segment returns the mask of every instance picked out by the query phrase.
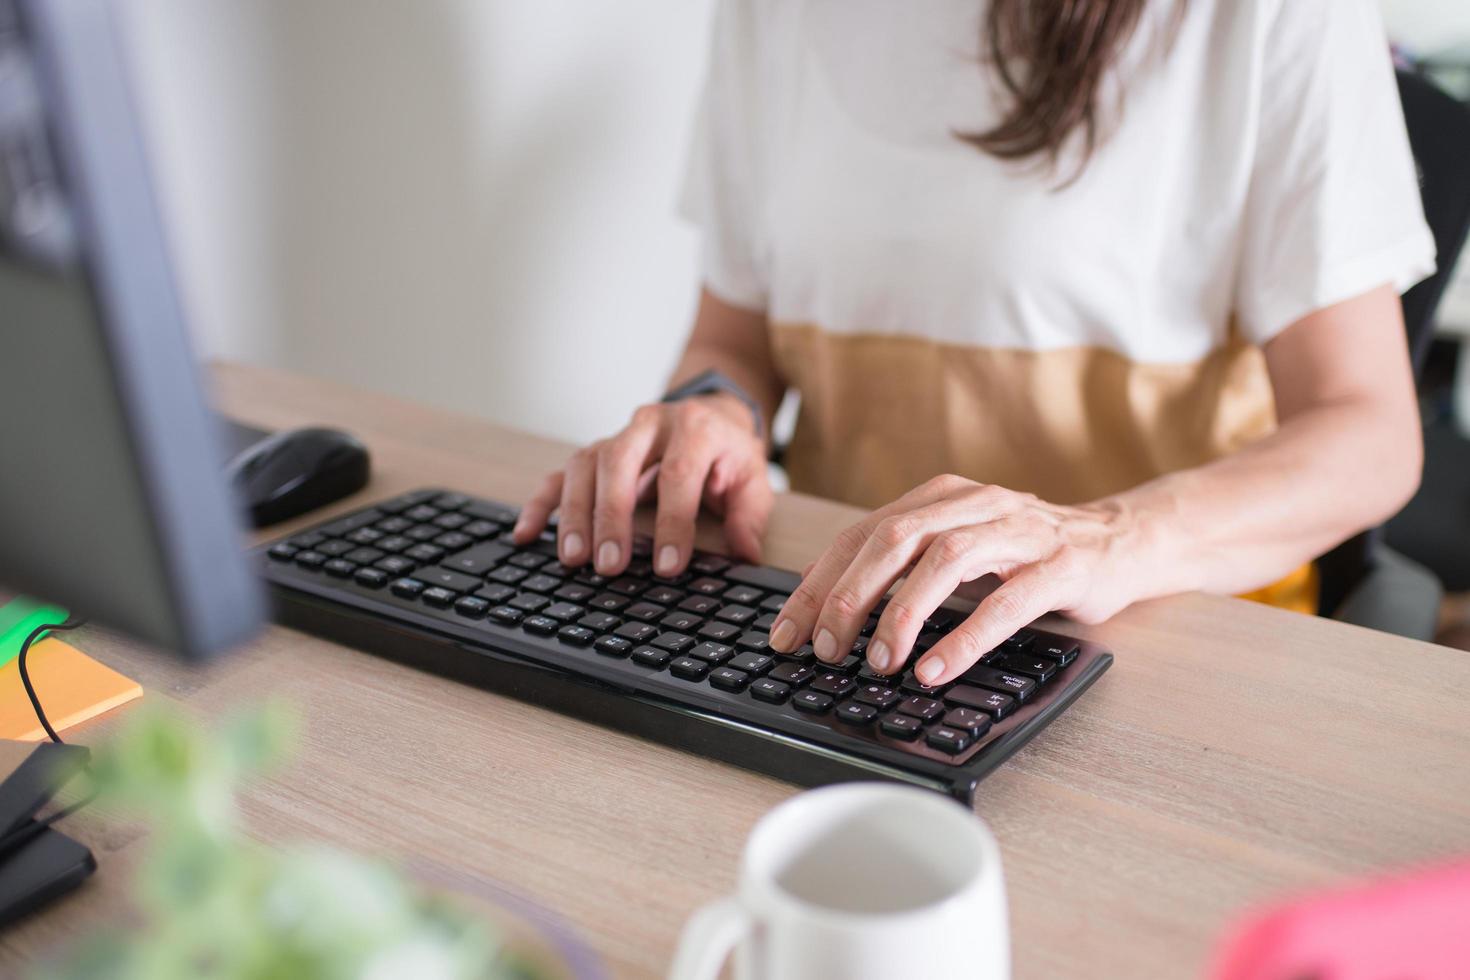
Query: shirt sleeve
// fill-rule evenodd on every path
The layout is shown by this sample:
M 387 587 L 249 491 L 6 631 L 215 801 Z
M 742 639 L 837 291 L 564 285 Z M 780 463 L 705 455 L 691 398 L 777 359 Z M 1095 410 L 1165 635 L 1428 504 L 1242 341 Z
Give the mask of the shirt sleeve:
M 1401 292 L 1435 271 L 1435 244 L 1424 219 L 1415 165 L 1411 154 L 1389 50 L 1376 0 L 1279 0 L 1274 19 L 1265 25 L 1256 152 L 1247 203 L 1236 307 L 1245 337 L 1261 345 L 1306 315 L 1388 283 Z
M 758 60 L 755 4 L 749 0 L 719 0 L 714 18 L 713 37 L 704 87 L 699 103 L 678 212 L 699 227 L 701 234 L 701 273 L 705 286 L 722 300 L 747 309 L 766 310 L 768 295 L 766 265 L 763 259 L 761 208 L 763 182 L 759 149 L 765 144 L 760 127 L 760 67 Z

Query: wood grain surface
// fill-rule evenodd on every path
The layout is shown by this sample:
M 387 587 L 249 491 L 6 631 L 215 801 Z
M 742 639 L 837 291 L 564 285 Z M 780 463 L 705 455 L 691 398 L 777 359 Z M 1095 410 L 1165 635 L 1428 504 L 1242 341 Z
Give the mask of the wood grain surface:
M 1099 627 L 1061 626 L 1112 648 L 1117 663 L 1072 709 L 982 785 L 977 810 L 1001 842 L 1011 909 L 1016 978 L 1199 977 L 1226 925 L 1251 905 L 1364 875 L 1470 853 L 1470 655 L 1218 596 L 1189 595 L 1142 604 Z M 326 840 L 368 852 L 465 868 L 553 911 L 599 953 L 614 977 L 661 976 L 689 910 L 731 889 L 743 840 L 760 815 L 798 790 L 788 785 L 439 678 L 278 627 L 208 669 L 190 668 L 99 628 L 85 628 L 72 642 L 144 684 L 147 698 L 167 700 L 206 720 L 274 694 L 299 705 L 305 724 L 295 764 L 252 789 L 244 804 L 249 828 L 264 841 Z M 334 508 L 342 511 L 420 485 L 440 485 L 515 503 L 569 451 L 565 445 L 353 388 L 263 369 L 221 364 L 212 373 L 217 402 L 238 419 L 273 428 L 322 423 L 350 429 L 370 445 L 376 472 L 368 489 Z M 86 930 L 123 917 L 129 870 L 146 840 L 142 829 L 105 811 L 79 813 L 66 827 L 96 851 L 101 871 L 81 891 L 0 936 L 0 975 L 10 975 Z M 858 512 L 845 506 L 791 494 L 780 498 L 767 536 L 767 562 L 799 570 Z M 83 744 L 103 738 L 127 708 L 69 733 Z

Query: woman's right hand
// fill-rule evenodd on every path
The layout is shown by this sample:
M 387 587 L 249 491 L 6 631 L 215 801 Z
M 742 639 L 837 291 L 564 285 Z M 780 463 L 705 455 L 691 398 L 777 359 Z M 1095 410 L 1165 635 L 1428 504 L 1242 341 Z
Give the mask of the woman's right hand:
M 674 402 L 641 406 L 622 432 L 577 451 L 562 469 L 552 473 L 523 508 L 512 534 L 518 544 L 528 543 L 544 529 L 551 514 L 558 511 L 558 556 L 563 565 L 577 567 L 591 561 L 598 574 L 613 575 L 623 572 L 631 558 L 634 510 L 641 499 L 654 492 L 657 500 L 653 555 L 655 574 L 669 577 L 682 571 L 692 556 L 696 521 L 701 502 L 723 516 L 728 547 L 740 559 L 754 562 L 760 559 L 761 542 L 773 499 L 766 471 L 766 445 L 756 433 L 749 409 L 731 394 L 715 393 Z

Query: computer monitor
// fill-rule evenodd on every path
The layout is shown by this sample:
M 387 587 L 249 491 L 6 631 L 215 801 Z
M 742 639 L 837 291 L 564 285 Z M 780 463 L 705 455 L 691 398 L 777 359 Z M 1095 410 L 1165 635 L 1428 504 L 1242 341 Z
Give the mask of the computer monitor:
M 224 479 L 216 420 L 207 410 L 191 352 L 110 0 L 0 0 L 0 586 L 51 602 L 162 647 L 196 658 L 222 650 L 249 637 L 263 620 L 263 591 L 246 566 L 241 518 Z

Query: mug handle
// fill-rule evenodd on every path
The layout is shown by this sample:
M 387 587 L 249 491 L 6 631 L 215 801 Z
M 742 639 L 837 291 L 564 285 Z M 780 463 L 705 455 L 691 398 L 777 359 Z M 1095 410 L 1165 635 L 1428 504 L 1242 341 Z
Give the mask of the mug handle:
M 684 930 L 669 975 L 669 980 L 716 980 L 720 969 L 736 945 L 750 932 L 752 924 L 750 917 L 735 898 L 727 897 L 703 906 L 691 917 Z

